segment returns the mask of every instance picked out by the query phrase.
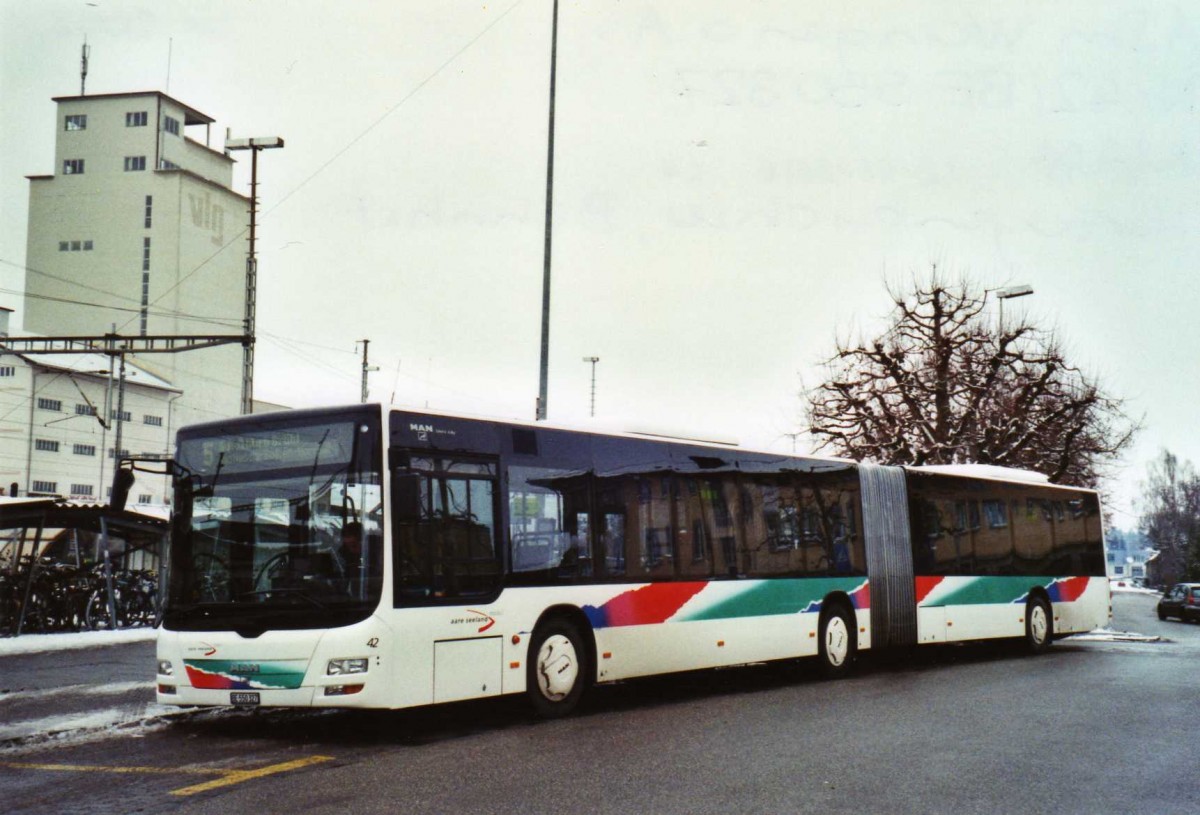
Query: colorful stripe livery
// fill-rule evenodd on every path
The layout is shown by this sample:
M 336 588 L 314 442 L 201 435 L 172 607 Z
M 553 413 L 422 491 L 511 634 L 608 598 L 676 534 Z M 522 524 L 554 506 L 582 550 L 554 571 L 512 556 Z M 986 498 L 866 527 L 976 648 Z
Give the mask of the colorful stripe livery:
M 258 662 L 219 660 L 184 660 L 189 681 L 193 688 L 231 690 L 295 689 L 301 686 L 307 667 L 307 660 L 289 660 L 266 662 Z
M 1023 604 L 1027 602 L 1031 584 L 1043 586 L 1052 602 L 1059 603 L 1076 602 L 1089 585 L 1091 578 L 1085 576 L 1081 577 L 941 577 L 919 576 L 914 579 L 917 605 L 926 608 L 962 605 L 1005 604 Z
M 832 592 L 845 592 L 856 610 L 870 608 L 869 582 L 863 577 L 794 580 L 683 582 L 667 582 L 650 584 L 623 592 L 599 606 L 584 605 L 583 610 L 594 628 L 724 619 L 819 612 L 824 598 Z

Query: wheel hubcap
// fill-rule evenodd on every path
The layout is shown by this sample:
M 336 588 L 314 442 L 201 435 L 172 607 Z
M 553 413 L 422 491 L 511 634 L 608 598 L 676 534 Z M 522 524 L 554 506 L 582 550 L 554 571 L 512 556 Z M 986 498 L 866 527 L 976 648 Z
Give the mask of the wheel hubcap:
M 826 656 L 829 663 L 836 667 L 841 666 L 845 661 L 849 652 L 849 632 L 843 617 L 836 616 L 829 619 L 826 624 L 824 640 Z
M 1047 634 L 1047 619 L 1044 607 L 1040 605 L 1036 605 L 1031 609 L 1030 616 L 1030 630 L 1033 641 L 1037 644 L 1044 642 Z
M 537 659 L 537 672 L 539 687 L 543 696 L 552 701 L 560 701 L 569 695 L 577 682 L 579 669 L 576 651 L 570 639 L 562 635 L 552 635 L 541 644 Z

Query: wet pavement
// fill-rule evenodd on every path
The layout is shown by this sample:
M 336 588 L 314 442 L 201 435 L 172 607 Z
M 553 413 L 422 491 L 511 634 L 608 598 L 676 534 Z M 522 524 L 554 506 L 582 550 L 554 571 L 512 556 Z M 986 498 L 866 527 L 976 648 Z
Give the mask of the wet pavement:
M 165 708 L 154 703 L 154 673 L 155 643 L 149 641 L 22 654 L 0 654 L 0 751 L 8 751 L 35 743 L 103 732 L 115 728 L 138 725 L 178 712 L 178 708 Z

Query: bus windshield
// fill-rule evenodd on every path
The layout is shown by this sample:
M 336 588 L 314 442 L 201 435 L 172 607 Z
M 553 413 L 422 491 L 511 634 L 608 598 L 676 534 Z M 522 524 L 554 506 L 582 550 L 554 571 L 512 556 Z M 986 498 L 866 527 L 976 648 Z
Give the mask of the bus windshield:
M 175 518 L 172 531 L 169 586 L 163 624 L 171 629 L 261 631 L 273 628 L 307 628 L 350 623 L 367 617 L 378 605 L 382 583 L 382 505 L 378 418 L 374 413 L 341 413 L 314 419 L 311 414 L 290 419 L 244 419 L 183 430 L 179 436 Z

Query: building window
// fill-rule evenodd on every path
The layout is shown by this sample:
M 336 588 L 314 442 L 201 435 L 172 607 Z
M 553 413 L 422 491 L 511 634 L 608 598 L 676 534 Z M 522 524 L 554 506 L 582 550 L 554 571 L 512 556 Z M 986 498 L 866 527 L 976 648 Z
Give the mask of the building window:
M 15 376 L 16 372 L 15 366 L 0 366 L 0 377 L 11 377 Z
M 58 453 L 60 445 L 58 441 L 43 439 L 35 439 L 35 449 L 39 451 Z
M 85 170 L 85 161 L 82 159 L 65 159 L 63 165 L 63 175 L 74 174 L 83 174 Z
M 128 449 L 123 448 L 120 452 L 119 457 L 124 458 L 128 457 L 130 453 Z M 108 448 L 107 455 L 108 453 L 108 458 L 112 459 L 114 456 L 114 448 Z
M 167 132 L 177 136 L 180 134 L 180 121 L 172 117 L 164 115 L 163 125 L 163 129 Z
M 164 170 L 176 170 L 180 169 L 179 165 L 175 162 L 164 159 L 160 159 L 159 169 Z
M 110 414 L 110 418 L 115 420 L 127 422 L 131 420 L 131 413 L 128 411 L 118 411 L 114 409 Z
M 150 494 L 139 494 L 137 503 L 142 504 L 149 504 L 153 502 L 153 496 Z
M 65 131 L 72 131 L 83 130 L 87 128 L 87 115 L 83 114 L 77 114 L 75 115 L 69 115 L 65 117 Z
M 76 496 L 87 496 L 89 497 L 93 495 L 93 489 L 92 485 L 86 484 L 71 484 L 71 495 Z
M 126 127 L 137 127 L 146 126 L 148 122 L 148 115 L 146 111 L 140 111 L 136 112 L 126 112 Z
M 126 172 L 133 171 L 144 171 L 146 168 L 146 160 L 145 156 L 128 156 L 124 158 L 124 169 Z
M 57 494 L 57 482 L 44 481 L 34 480 L 32 483 L 32 492 Z
M 69 241 L 59 241 L 59 251 L 69 251 Z
M 76 240 L 72 241 L 59 241 L 59 251 L 92 251 L 94 247 L 93 240 Z
M 145 213 L 144 224 L 145 228 L 151 228 L 152 222 L 152 196 L 145 196 Z
M 93 248 L 93 240 L 84 240 L 83 243 L 83 247 L 82 247 L 84 251 L 91 251 Z
M 71 251 L 80 251 L 82 248 L 82 242 L 77 240 L 71 242 Z
M 37 400 L 37 408 L 40 409 L 61 412 L 62 408 L 62 404 L 61 400 L 39 397 Z
M 151 426 L 159 427 L 163 426 L 163 417 L 154 415 L 144 415 L 144 424 Z
M 95 457 L 96 453 L 96 449 L 95 445 L 77 443 L 73 445 L 73 451 L 74 455 L 89 456 Z
M 75 414 L 81 416 L 95 416 L 97 412 L 96 408 L 92 405 L 88 404 L 83 404 L 77 403 L 75 406 Z
M 143 241 L 143 271 L 148 271 L 150 268 L 150 262 L 151 240 L 149 237 L 145 237 Z

